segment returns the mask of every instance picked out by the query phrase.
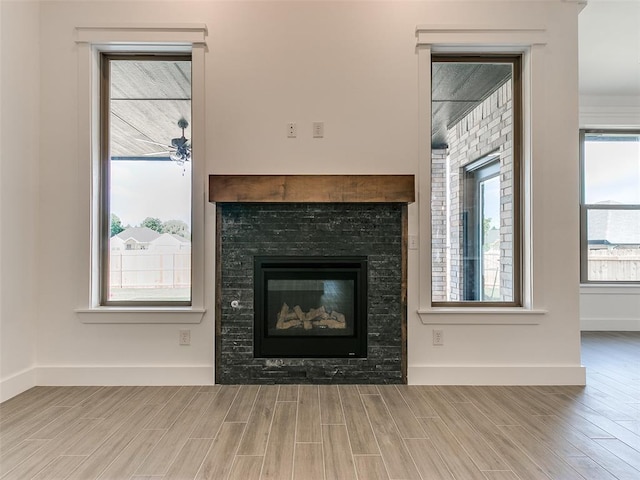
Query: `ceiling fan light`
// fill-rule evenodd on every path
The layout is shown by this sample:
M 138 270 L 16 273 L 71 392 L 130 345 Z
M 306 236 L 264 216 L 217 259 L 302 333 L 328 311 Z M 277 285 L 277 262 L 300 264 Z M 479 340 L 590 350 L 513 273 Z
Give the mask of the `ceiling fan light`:
M 179 165 L 182 166 L 184 165 L 185 161 L 188 161 L 184 157 L 180 155 L 176 152 L 171 152 L 169 156 L 170 156 L 170 159 Z

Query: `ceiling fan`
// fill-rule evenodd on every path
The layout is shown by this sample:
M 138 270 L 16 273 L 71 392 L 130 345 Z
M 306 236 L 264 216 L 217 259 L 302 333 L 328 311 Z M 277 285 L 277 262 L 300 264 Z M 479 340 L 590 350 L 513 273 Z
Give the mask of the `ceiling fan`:
M 191 147 L 190 140 L 185 137 L 184 133 L 189 124 L 185 118 L 181 118 L 177 123 L 178 127 L 182 129 L 182 133 L 181 137 L 173 138 L 170 145 L 166 145 L 158 142 L 142 139 L 136 139 L 142 142 L 148 143 L 166 148 L 166 150 L 157 152 L 147 153 L 143 156 L 169 155 L 170 159 L 178 164 L 178 165 L 183 166 L 185 162 L 189 162 L 191 158 Z

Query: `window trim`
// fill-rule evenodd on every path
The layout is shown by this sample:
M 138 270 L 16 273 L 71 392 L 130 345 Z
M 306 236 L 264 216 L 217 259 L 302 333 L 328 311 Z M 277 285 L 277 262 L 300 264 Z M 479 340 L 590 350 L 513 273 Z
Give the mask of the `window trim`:
M 631 280 L 622 281 L 608 280 L 588 280 L 588 231 L 587 218 L 590 210 L 631 210 L 640 211 L 640 204 L 587 204 L 586 200 L 585 181 L 586 177 L 585 164 L 586 159 L 585 154 L 585 139 L 588 134 L 621 134 L 640 135 L 640 129 L 607 128 L 595 129 L 584 128 L 579 130 L 579 158 L 580 180 L 580 284 L 586 286 L 640 286 L 640 280 L 635 281 Z
M 211 295 L 205 296 L 205 234 L 211 235 L 212 225 L 205 224 L 205 131 L 205 60 L 207 28 L 205 24 L 147 24 L 143 25 L 130 25 L 82 26 L 76 27 L 76 43 L 78 56 L 78 185 L 77 222 L 86 233 L 77 239 L 77 315 L 83 323 L 200 323 L 206 313 L 205 300 L 211 302 Z M 190 52 L 192 56 L 192 148 L 194 159 L 192 166 L 192 306 L 140 307 L 100 306 L 99 280 L 100 276 L 98 242 L 99 235 L 98 214 L 99 210 L 98 197 L 100 176 L 99 97 L 100 52 L 120 52 L 133 50 L 143 52 Z
M 534 257 L 533 207 L 542 201 L 533 197 L 533 170 L 532 161 L 533 151 L 544 150 L 545 118 L 552 113 L 543 101 L 533 109 L 532 98 L 542 94 L 546 71 L 545 52 L 549 36 L 545 25 L 532 24 L 527 27 L 509 27 L 502 24 L 494 23 L 486 25 L 452 24 L 448 25 L 419 25 L 415 28 L 418 77 L 418 103 L 420 136 L 418 148 L 419 192 L 430 192 L 430 162 L 423 160 L 431 158 L 431 148 L 430 135 L 423 133 L 431 131 L 431 66 L 430 57 L 432 53 L 522 53 L 522 116 L 523 126 L 522 149 L 522 228 L 523 235 L 522 254 L 522 307 L 512 308 L 505 307 L 489 308 L 482 306 L 458 308 L 450 307 L 435 308 L 431 306 L 431 236 L 430 195 L 419 195 L 418 210 L 418 306 L 417 313 L 422 324 L 466 324 L 485 325 L 496 324 L 499 313 L 500 324 L 525 325 L 541 323 L 541 318 L 548 313 L 543 307 L 545 293 L 543 283 L 535 280 L 544 278 L 545 264 L 540 256 Z
M 429 301 L 431 308 L 518 308 L 523 307 L 523 276 L 525 271 L 522 254 L 524 239 L 523 223 L 522 219 L 524 215 L 523 210 L 525 201 L 522 196 L 523 188 L 522 164 L 524 160 L 523 141 L 524 120 L 523 115 L 523 83 L 524 53 L 516 51 L 492 53 L 490 49 L 485 53 L 471 51 L 462 51 L 454 53 L 431 53 L 430 58 L 430 65 L 434 62 L 466 62 L 509 63 L 513 66 L 512 81 L 512 93 L 513 139 L 512 143 L 513 171 L 513 239 L 512 258 L 514 270 L 513 275 L 513 300 L 508 302 L 466 301 L 433 301 L 430 287 L 429 292 L 430 296 Z M 429 176 L 429 189 L 426 193 L 430 203 L 431 195 L 431 180 Z M 432 280 L 431 264 L 428 274 L 430 284 Z M 496 150 L 492 150 L 482 157 L 490 157 Z M 481 159 L 473 161 L 468 165 L 473 165 Z M 428 222 L 431 222 L 431 215 L 429 210 Z M 431 163 L 431 155 L 425 161 Z M 428 95 L 431 103 L 431 88 Z M 429 245 L 429 256 L 432 249 Z M 431 125 L 431 115 L 428 123 Z
M 111 60 L 177 61 L 182 60 L 192 62 L 192 56 L 190 52 L 179 53 L 158 51 L 153 53 L 132 51 L 128 52 L 111 52 L 101 51 L 100 56 L 100 65 L 101 71 L 100 82 L 100 184 L 98 221 L 100 236 L 98 241 L 100 260 L 100 277 L 99 282 L 100 300 L 99 305 L 105 307 L 190 307 L 193 300 L 192 286 L 189 292 L 190 299 L 186 301 L 116 301 L 108 299 L 110 288 L 110 251 L 109 247 L 110 229 L 110 183 L 111 179 L 110 156 L 110 143 L 111 139 L 110 122 L 110 102 Z M 194 198 L 192 194 L 190 208 L 193 225 L 193 208 Z M 193 284 L 193 271 L 190 271 L 191 285 Z M 193 254 L 191 254 L 191 265 L 193 265 Z

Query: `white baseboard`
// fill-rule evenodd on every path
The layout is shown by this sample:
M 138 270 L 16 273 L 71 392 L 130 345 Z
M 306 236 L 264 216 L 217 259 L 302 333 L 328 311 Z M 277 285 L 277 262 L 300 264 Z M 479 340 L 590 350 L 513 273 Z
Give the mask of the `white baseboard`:
M 549 365 L 543 366 L 408 366 L 408 384 L 413 385 L 586 385 L 586 368 L 581 366 Z
M 636 318 L 623 318 L 619 319 L 611 318 L 592 318 L 584 319 L 584 318 L 580 320 L 580 325 L 581 331 L 640 331 L 640 319 Z
M 42 366 L 29 369 L 0 381 L 0 401 L 4 401 L 35 386 L 109 385 L 139 385 L 143 386 L 178 385 L 209 385 L 214 383 L 214 366 L 118 366 Z M 411 366 L 408 369 L 408 382 L 413 385 L 584 385 L 586 381 L 586 370 L 581 366 Z
M 0 402 L 3 402 L 37 385 L 36 380 L 37 374 L 37 370 L 35 367 L 31 367 L 4 379 L 0 380 Z
M 48 386 L 73 386 L 98 385 L 103 386 L 128 385 L 151 386 L 178 385 L 209 385 L 214 383 L 214 366 L 206 365 L 204 366 L 40 366 L 37 370 L 37 385 Z

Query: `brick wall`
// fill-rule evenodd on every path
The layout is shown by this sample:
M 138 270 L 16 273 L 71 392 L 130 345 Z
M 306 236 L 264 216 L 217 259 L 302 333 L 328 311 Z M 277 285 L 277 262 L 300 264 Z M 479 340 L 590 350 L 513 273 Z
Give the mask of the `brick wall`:
M 510 79 L 448 131 L 448 150 L 433 150 L 432 155 L 432 253 L 433 301 L 458 301 L 463 299 L 462 216 L 464 181 L 464 167 L 493 152 L 499 153 L 500 159 L 500 253 L 499 260 L 501 301 L 509 301 L 513 299 L 513 154 L 512 82 Z M 448 223 L 449 243 L 442 239 L 447 224 L 446 182 L 449 188 Z M 449 165 L 449 178 L 446 177 L 447 154 Z
M 449 265 L 449 247 L 447 243 L 447 216 L 446 212 L 447 204 L 447 149 L 432 150 L 431 174 L 432 178 L 431 189 L 432 229 L 431 233 L 432 251 L 432 295 L 434 299 L 445 299 L 447 295 L 448 285 L 446 264 Z
M 238 204 L 218 204 L 220 255 L 218 266 L 221 275 L 220 296 L 221 307 L 217 340 L 216 378 L 218 383 L 402 383 L 402 351 L 401 326 L 403 315 L 401 267 L 402 257 L 402 205 L 394 204 Z M 368 260 L 368 358 L 253 358 L 253 279 L 254 257 L 267 255 L 316 256 L 366 256 Z M 240 300 L 240 308 L 234 309 L 229 305 L 232 300 Z

